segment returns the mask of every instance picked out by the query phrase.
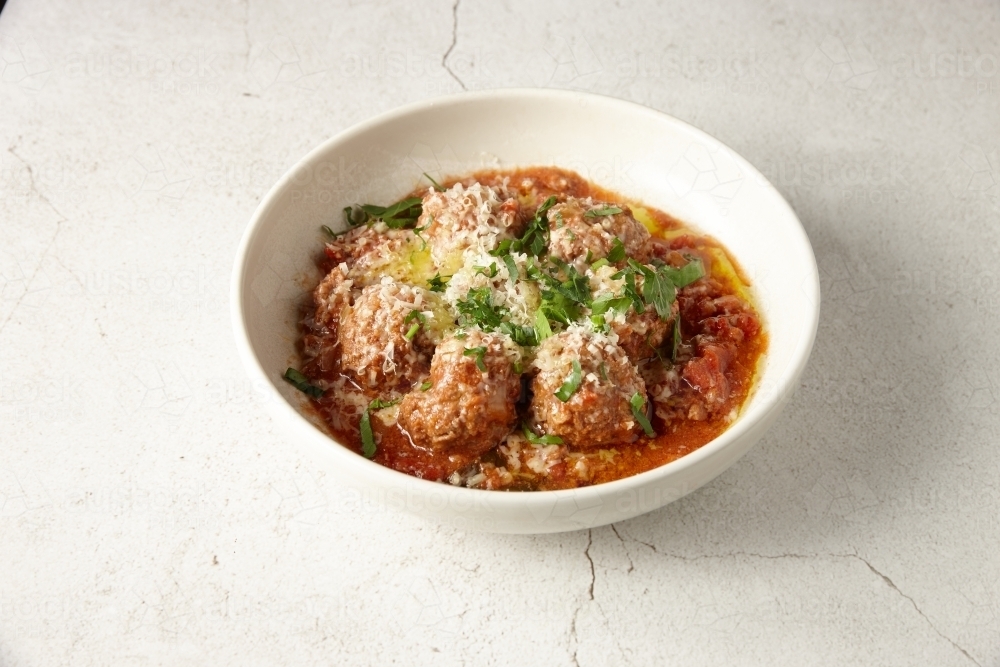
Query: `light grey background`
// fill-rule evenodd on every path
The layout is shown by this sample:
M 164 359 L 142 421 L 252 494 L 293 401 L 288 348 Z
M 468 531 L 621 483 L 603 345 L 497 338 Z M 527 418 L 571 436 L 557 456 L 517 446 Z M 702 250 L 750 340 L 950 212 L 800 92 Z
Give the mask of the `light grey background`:
M 812 2 L 703 3 L 379 2 L 75 2 L 10 0 L 0 22 L 0 665 L 371 664 L 477 664 L 1000 665 L 1000 409 L 1000 266 L 1000 11 L 996 3 Z M 643 103 L 692 123 L 727 143 L 767 174 L 800 215 L 814 245 L 822 277 L 823 310 L 813 356 L 798 393 L 778 424 L 750 454 L 709 486 L 663 510 L 611 527 L 544 537 L 487 536 L 429 524 L 343 492 L 278 436 L 238 363 L 228 322 L 228 278 L 238 240 L 259 198 L 296 159 L 332 134 L 384 110 L 439 94 L 506 86 L 543 86 L 593 91 Z

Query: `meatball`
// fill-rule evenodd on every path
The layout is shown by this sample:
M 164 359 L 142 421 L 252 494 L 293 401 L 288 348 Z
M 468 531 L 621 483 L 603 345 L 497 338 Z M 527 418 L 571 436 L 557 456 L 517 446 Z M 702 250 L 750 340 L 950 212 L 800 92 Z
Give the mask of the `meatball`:
M 634 417 L 630 401 L 635 394 L 642 396 L 644 411 L 646 400 L 645 385 L 637 370 L 620 347 L 607 336 L 580 329 L 563 332 L 547 339 L 539 346 L 532 366 L 537 372 L 532 382 L 533 395 L 529 409 L 532 425 L 541 433 L 559 436 L 567 446 L 594 447 L 633 440 L 639 426 Z M 578 361 L 581 371 L 579 386 L 565 402 L 556 395 L 573 374 L 573 361 Z
M 427 373 L 429 360 L 435 344 L 440 339 L 442 327 L 449 325 L 448 316 L 439 296 L 419 287 L 414 287 L 397 282 L 390 278 L 383 278 L 381 283 L 365 287 L 350 306 L 343 308 L 338 335 L 342 351 L 341 363 L 343 368 L 351 372 L 362 386 L 390 388 L 414 383 Z
M 516 403 L 520 394 L 520 379 L 512 367 L 519 354 L 515 345 L 505 335 L 469 330 L 464 338 L 450 337 L 437 346 L 431 366 L 430 377 L 431 387 L 424 392 L 417 388 L 405 396 L 399 407 L 398 422 L 417 446 L 453 454 L 476 457 L 484 453 L 503 440 L 517 421 Z
M 608 322 L 610 327 L 618 337 L 618 344 L 625 352 L 632 363 L 637 364 L 642 361 L 656 356 L 656 349 L 662 345 L 673 328 L 673 317 L 677 317 L 677 306 L 675 301 L 672 307 L 672 318 L 667 320 L 662 319 L 652 305 L 647 306 L 645 311 L 641 313 L 636 313 L 630 310 L 621 321 L 614 319 Z
M 369 226 L 358 227 L 338 237 L 326 245 L 325 253 L 328 258 L 339 265 L 346 267 L 347 275 L 358 288 L 378 283 L 385 274 L 406 282 L 414 282 L 412 274 L 413 263 L 410 258 L 423 247 L 423 243 L 411 229 L 390 229 L 383 223 L 377 222 Z
M 547 213 L 550 230 L 549 253 L 573 265 L 581 272 L 586 269 L 588 250 L 591 254 L 591 261 L 607 256 L 612 249 L 616 238 L 621 241 L 628 256 L 643 262 L 648 260 L 648 241 L 650 234 L 642 224 L 634 219 L 629 208 L 622 204 L 610 204 L 593 201 L 589 198 L 579 199 L 570 197 L 565 202 L 553 206 Z M 588 217 L 588 211 L 597 211 L 613 206 L 621 209 L 621 213 Z M 624 259 L 617 265 L 624 266 Z
M 454 273 L 462 264 L 461 252 L 467 248 L 474 247 L 487 251 L 495 249 L 501 240 L 513 238 L 523 232 L 524 224 L 517 199 L 503 197 L 498 189 L 476 183 L 466 187 L 459 183 L 444 192 L 430 191 L 422 200 L 422 214 L 418 222 L 419 227 L 429 227 L 425 233 L 434 263 L 445 272 Z
M 332 269 L 314 290 L 313 297 L 316 308 L 314 318 L 315 323 L 320 329 L 324 329 L 328 332 L 335 332 L 344 307 L 350 304 L 353 281 L 348 278 L 348 266 L 342 263 Z

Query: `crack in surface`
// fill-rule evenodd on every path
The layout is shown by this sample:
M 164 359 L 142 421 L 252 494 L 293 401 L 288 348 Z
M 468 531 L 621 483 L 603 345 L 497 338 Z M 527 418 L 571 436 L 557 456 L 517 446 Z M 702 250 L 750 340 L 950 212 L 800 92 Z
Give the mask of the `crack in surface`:
M 949 643 L 975 665 L 982 667 L 982 665 L 970 655 L 967 651 L 941 632 L 919 608 L 913 598 L 901 591 L 888 576 L 882 573 L 874 567 L 865 559 L 857 555 L 853 557 L 864 563 L 869 569 L 873 573 L 877 575 L 893 590 L 909 602 L 916 612 L 920 615 L 936 634 Z
M 454 72 L 447 63 L 448 58 L 456 46 L 457 40 L 458 10 L 461 0 L 455 0 L 452 9 L 453 25 L 451 42 L 448 48 L 442 57 L 441 65 L 461 87 L 464 92 L 468 90 L 465 84 Z
M 629 568 L 627 573 L 631 573 L 634 569 L 634 564 L 628 551 L 627 546 L 625 546 L 625 542 L 621 535 L 618 532 L 617 528 L 612 524 L 609 526 L 621 543 L 629 562 Z
M 16 145 L 8 146 L 8 152 L 24 165 L 28 172 L 31 189 L 59 218 L 56 222 L 56 228 L 51 238 L 41 254 L 33 272 L 26 282 L 24 291 L 16 301 L 7 317 L 0 325 L 0 333 L 2 333 L 24 299 L 29 293 L 29 288 L 37 276 L 46 257 L 53 246 L 61 230 L 61 225 L 67 219 L 39 189 L 35 181 L 34 172 L 30 164 L 15 151 Z
M 243 30 L 246 43 L 245 65 L 245 69 L 249 69 L 249 61 L 251 53 L 251 41 L 249 33 L 250 9 L 250 0 L 244 0 L 244 13 Z
M 860 561 L 874 574 L 881 578 L 883 582 L 899 595 L 908 601 L 913 608 L 918 614 L 937 635 L 950 644 L 970 661 L 979 667 L 983 666 L 963 648 L 950 638 L 941 632 L 919 608 L 913 598 L 901 591 L 888 576 L 884 575 L 856 552 L 850 553 L 811 554 L 785 553 L 772 555 L 749 552 L 740 552 L 736 551 L 719 554 L 703 554 L 695 556 L 684 556 L 660 550 L 654 545 L 640 540 L 629 534 L 629 539 L 649 548 L 655 553 L 662 556 L 687 561 L 695 561 L 709 559 L 719 559 L 737 557 L 744 557 L 766 559 L 802 559 L 806 560 L 824 558 L 831 558 L 850 559 Z

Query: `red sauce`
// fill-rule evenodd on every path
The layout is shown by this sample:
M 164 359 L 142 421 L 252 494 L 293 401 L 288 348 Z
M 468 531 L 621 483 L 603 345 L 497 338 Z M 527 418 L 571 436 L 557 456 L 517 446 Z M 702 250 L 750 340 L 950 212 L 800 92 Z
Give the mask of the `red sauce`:
M 568 454 L 585 454 L 588 473 L 582 480 L 565 459 L 548 469 L 544 475 L 523 472 L 512 479 L 500 473 L 507 459 L 495 448 L 477 460 L 451 456 L 416 446 L 398 425 L 386 426 L 374 415 L 370 421 L 379 445 L 373 461 L 413 476 L 442 481 L 455 471 L 475 464 L 484 476 L 478 487 L 511 490 L 542 490 L 568 488 L 614 481 L 664 465 L 698 449 L 725 431 L 751 391 L 758 362 L 767 349 L 767 336 L 748 296 L 749 284 L 736 262 L 718 241 L 696 232 L 671 216 L 589 183 L 574 173 L 554 168 L 541 167 L 514 171 L 485 171 L 442 183 L 447 187 L 457 182 L 496 185 L 508 178 L 508 187 L 519 191 L 522 204 L 531 212 L 549 196 L 592 197 L 596 200 L 628 204 L 635 211 L 644 211 L 647 227 L 652 226 L 654 256 L 671 265 L 694 257 L 701 259 L 708 275 L 678 291 L 682 344 L 675 364 L 668 364 L 680 377 L 667 404 L 653 403 L 657 409 L 651 420 L 657 435 L 598 449 L 568 449 Z M 330 393 L 310 403 L 336 439 L 360 455 L 362 447 L 359 425 L 362 408 L 341 404 Z M 336 353 L 328 352 L 307 362 L 302 370 L 310 380 L 332 382 L 342 377 Z M 317 342 L 307 324 L 313 307 L 311 303 L 303 311 L 305 323 L 299 351 L 308 359 L 307 350 Z M 343 258 L 325 255 L 318 262 L 324 274 Z M 423 189 L 409 196 L 422 196 Z

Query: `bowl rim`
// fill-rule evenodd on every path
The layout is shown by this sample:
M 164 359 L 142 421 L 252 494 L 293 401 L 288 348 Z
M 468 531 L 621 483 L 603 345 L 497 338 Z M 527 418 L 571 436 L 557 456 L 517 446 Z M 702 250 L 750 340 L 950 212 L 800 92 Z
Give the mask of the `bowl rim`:
M 404 486 L 410 491 L 455 495 L 465 505 L 478 499 L 495 511 L 539 505 L 551 506 L 552 502 L 572 498 L 577 500 L 591 496 L 601 499 L 673 477 L 730 447 L 775 411 L 783 408 L 807 363 L 815 340 L 820 314 L 820 283 L 815 255 L 804 228 L 794 210 L 773 184 L 741 155 L 713 136 L 667 113 L 633 102 L 595 93 L 558 89 L 502 88 L 452 94 L 414 102 L 384 112 L 340 131 L 311 150 L 288 169 L 261 199 L 240 239 L 231 276 L 230 295 L 231 322 L 239 356 L 255 387 L 260 380 L 273 391 L 276 400 L 266 400 L 273 419 L 295 423 L 300 434 L 309 433 L 310 444 L 342 460 L 346 466 L 358 466 L 367 473 L 365 479 L 385 488 Z M 280 376 L 270 374 L 263 368 L 250 340 L 243 305 L 245 276 L 249 251 L 260 231 L 262 221 L 297 173 L 340 144 L 376 128 L 413 114 L 440 107 L 480 103 L 511 97 L 529 98 L 533 101 L 592 102 L 677 125 L 695 138 L 709 145 L 725 148 L 758 184 L 771 188 L 777 205 L 785 209 L 797 249 L 809 263 L 812 272 L 803 279 L 802 287 L 811 306 L 810 318 L 773 390 L 761 398 L 754 419 L 740 419 L 715 438 L 696 450 L 670 462 L 644 472 L 609 482 L 568 489 L 516 493 L 469 488 L 417 478 L 381 465 L 350 450 L 311 422 L 290 404 L 278 391 Z

